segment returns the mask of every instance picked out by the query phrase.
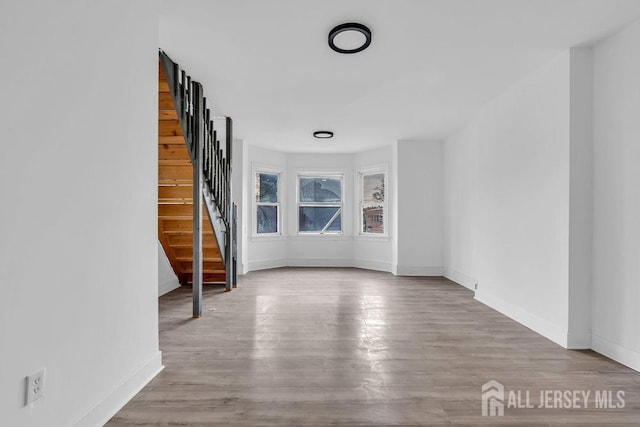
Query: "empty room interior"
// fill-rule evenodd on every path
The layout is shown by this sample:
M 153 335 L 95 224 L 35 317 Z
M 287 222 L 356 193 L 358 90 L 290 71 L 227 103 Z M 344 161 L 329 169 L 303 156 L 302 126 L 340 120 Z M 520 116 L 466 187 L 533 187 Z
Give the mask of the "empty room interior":
M 135 0 L 24 0 L 0 3 L 0 40 L 4 86 L 2 108 L 0 283 L 0 425 L 10 427 L 129 426 L 472 425 L 582 426 L 640 425 L 640 0 Z

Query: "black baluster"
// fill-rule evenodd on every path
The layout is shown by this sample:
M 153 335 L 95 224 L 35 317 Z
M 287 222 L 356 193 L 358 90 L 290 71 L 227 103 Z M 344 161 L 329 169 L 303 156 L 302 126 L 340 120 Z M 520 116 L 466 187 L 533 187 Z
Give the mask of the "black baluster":
M 214 168 L 213 175 L 212 188 L 216 205 L 217 203 L 218 196 L 217 191 L 217 182 L 218 176 L 219 170 L 218 172 L 217 151 L 217 132 L 214 128 L 213 135 L 213 141 L 212 139 L 213 144 L 212 148 L 213 162 Z
M 210 162 L 209 167 L 210 180 L 209 181 L 209 189 L 211 190 L 213 189 L 214 179 L 214 175 L 213 170 L 214 166 L 213 145 L 213 139 L 214 141 L 213 133 L 214 125 L 213 120 L 210 121 L 209 138 L 209 149 L 210 153 L 209 162 Z

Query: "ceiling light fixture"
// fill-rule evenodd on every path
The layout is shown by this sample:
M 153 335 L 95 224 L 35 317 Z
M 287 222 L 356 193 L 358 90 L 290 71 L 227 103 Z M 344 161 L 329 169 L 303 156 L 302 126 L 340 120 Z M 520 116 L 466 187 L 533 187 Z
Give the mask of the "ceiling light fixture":
M 324 139 L 328 139 L 333 137 L 333 132 L 329 131 L 316 131 L 312 134 L 315 138 Z
M 346 23 L 337 26 L 329 32 L 328 41 L 330 47 L 336 52 L 346 54 L 351 54 L 360 52 L 366 49 L 371 43 L 371 32 L 369 28 L 359 23 Z

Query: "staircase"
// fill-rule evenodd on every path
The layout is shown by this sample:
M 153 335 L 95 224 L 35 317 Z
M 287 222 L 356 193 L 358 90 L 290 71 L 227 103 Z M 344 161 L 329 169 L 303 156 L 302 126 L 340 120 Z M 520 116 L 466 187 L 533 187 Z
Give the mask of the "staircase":
M 179 281 L 184 284 L 192 282 L 193 260 L 192 246 L 193 242 L 192 217 L 193 203 L 193 168 L 189 154 L 162 65 L 159 66 L 158 157 L 158 237 Z M 217 245 L 209 219 L 203 206 L 202 225 L 203 268 L 203 283 L 226 282 L 226 274 L 220 251 Z
M 201 310 L 201 283 L 225 283 L 228 292 L 236 285 L 235 264 L 235 207 L 231 205 L 231 137 L 232 123 L 230 118 L 213 118 L 207 108 L 201 85 L 190 78 L 165 53 L 160 51 L 158 97 L 158 238 L 181 284 L 193 283 L 194 292 L 194 317 L 199 317 Z M 214 122 L 224 121 L 223 132 L 226 144 L 220 143 Z M 196 205 L 201 209 L 194 209 L 194 199 Z M 199 223 L 201 227 L 192 227 Z

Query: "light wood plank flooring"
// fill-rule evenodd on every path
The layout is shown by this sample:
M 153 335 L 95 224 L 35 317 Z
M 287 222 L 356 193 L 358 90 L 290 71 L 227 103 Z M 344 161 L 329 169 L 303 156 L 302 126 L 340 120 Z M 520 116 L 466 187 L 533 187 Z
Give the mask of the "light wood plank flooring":
M 640 374 L 591 351 L 568 351 L 474 300 L 472 292 L 445 279 L 396 277 L 389 274 L 355 269 L 316 269 L 286 268 L 252 273 L 242 277 L 237 289 L 225 294 L 222 287 L 205 287 L 203 318 L 192 320 L 190 288 L 182 288 L 160 298 L 160 343 L 166 368 L 106 425 L 110 427 L 131 426 L 392 425 L 520 425 L 543 426 L 578 425 L 640 425 Z M 530 390 L 532 403 L 538 403 L 540 389 L 591 390 L 589 409 L 505 409 L 504 417 L 481 417 L 481 385 L 492 379 L 502 382 L 507 390 Z M 594 390 L 625 390 L 624 409 L 595 409 Z

